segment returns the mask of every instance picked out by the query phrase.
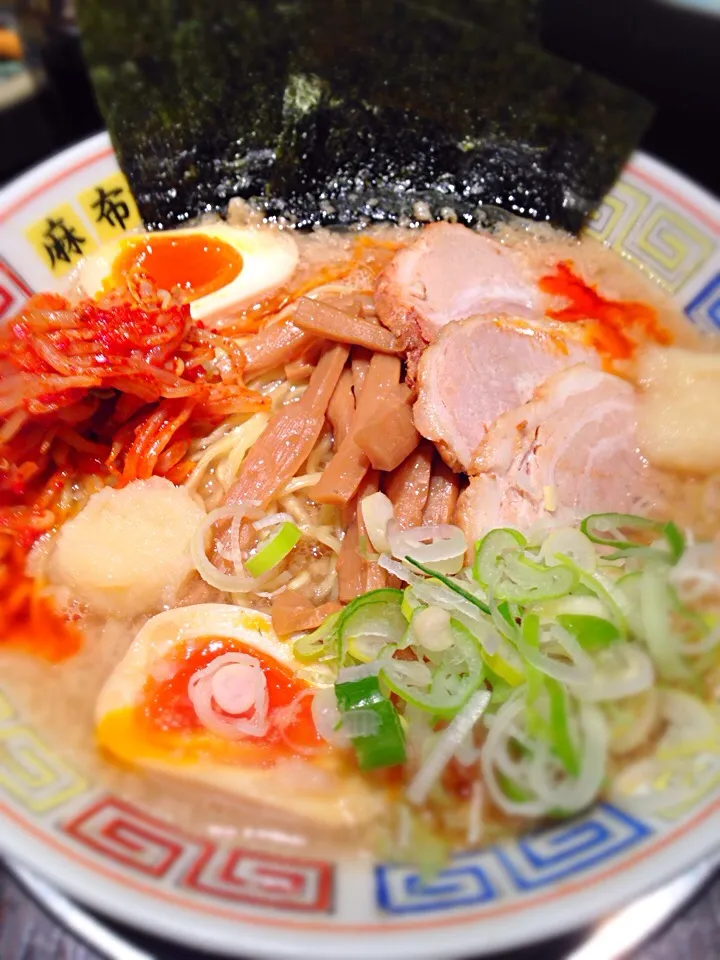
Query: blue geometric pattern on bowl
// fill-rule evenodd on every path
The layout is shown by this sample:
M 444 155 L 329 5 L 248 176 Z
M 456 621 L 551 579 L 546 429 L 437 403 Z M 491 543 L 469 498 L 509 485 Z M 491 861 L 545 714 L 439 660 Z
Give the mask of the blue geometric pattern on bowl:
M 375 867 L 377 903 L 380 909 L 395 914 L 419 913 L 479 905 L 494 900 L 498 893 L 483 865 L 485 854 L 478 854 L 477 862 L 462 864 L 463 856 L 459 856 L 453 860 L 453 865 L 439 872 L 430 880 L 423 879 L 417 868 L 398 865 L 380 865 Z
M 375 868 L 376 899 L 380 909 L 393 914 L 419 913 L 479 905 L 554 884 L 615 857 L 641 842 L 653 832 L 650 826 L 612 805 L 602 802 L 582 819 L 527 834 L 524 838 L 474 853 L 457 855 L 449 866 L 426 881 L 416 867 L 393 864 L 380 865 Z
M 703 329 L 715 332 L 720 328 L 720 273 L 714 276 L 699 292 L 685 308 L 685 313 L 694 324 Z
M 585 819 L 529 834 L 516 843 L 497 848 L 497 854 L 519 890 L 531 890 L 562 880 L 625 851 L 652 833 L 651 827 L 612 805 L 599 803 Z

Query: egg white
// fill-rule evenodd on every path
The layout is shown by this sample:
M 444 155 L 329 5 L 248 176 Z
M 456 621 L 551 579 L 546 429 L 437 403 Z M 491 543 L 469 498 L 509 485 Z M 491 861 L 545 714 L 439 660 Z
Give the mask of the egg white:
M 244 766 L 237 761 L 224 763 L 210 757 L 188 762 L 169 745 L 166 755 L 158 756 L 156 748 L 150 755 L 128 756 L 127 747 L 119 749 L 102 734 L 102 720 L 116 711 L 135 707 L 143 701 L 145 684 L 154 667 L 169 657 L 175 647 L 188 641 L 210 637 L 229 637 L 272 658 L 296 672 L 302 665 L 293 658 L 290 645 L 280 642 L 273 630 L 269 616 L 253 610 L 224 604 L 201 604 L 169 610 L 153 617 L 141 628 L 127 652 L 103 687 L 96 704 L 96 722 L 99 726 L 101 746 L 124 761 L 174 777 L 198 782 L 251 801 L 289 812 L 329 826 L 356 826 L 369 822 L 380 813 L 384 802 L 359 775 L 342 771 L 337 757 L 330 749 L 317 760 L 300 758 L 289 759 L 268 767 Z
M 233 247 L 243 257 L 243 267 L 238 277 L 219 289 L 190 303 L 190 315 L 197 320 L 216 320 L 231 312 L 251 305 L 266 294 L 289 280 L 295 271 L 299 256 L 296 242 L 287 232 L 269 228 L 260 229 L 238 228 L 221 223 L 163 232 L 157 236 L 201 235 L 224 242 Z M 79 284 L 89 296 L 94 297 L 102 293 L 112 276 L 114 262 L 130 241 L 153 236 L 147 233 L 129 235 L 104 245 L 81 264 L 78 274 Z

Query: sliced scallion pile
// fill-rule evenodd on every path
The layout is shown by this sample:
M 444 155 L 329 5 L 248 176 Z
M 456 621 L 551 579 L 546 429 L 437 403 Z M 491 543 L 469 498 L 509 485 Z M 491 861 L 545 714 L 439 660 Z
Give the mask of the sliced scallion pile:
M 403 589 L 379 589 L 361 595 L 317 630 L 295 641 L 295 655 L 304 661 L 322 660 L 336 672 L 335 691 L 343 725 L 362 769 L 405 764 L 408 803 L 421 804 L 440 787 L 448 764 L 481 763 L 482 787 L 502 812 L 531 818 L 571 814 L 590 804 L 607 785 L 615 735 L 627 741 L 627 719 L 637 709 L 639 721 L 649 730 L 648 709 L 657 701 L 658 682 L 698 686 L 700 675 L 720 646 L 720 612 L 695 611 L 677 591 L 709 574 L 682 566 L 686 540 L 676 525 L 625 514 L 590 515 L 576 527 L 555 528 L 529 542 L 519 530 L 494 529 L 475 545 L 473 566 L 461 567 L 454 557 L 463 539 L 447 525 L 399 533 L 390 527 L 388 539 L 393 555 L 381 554 L 379 565 L 406 582 Z M 696 696 L 686 691 L 672 703 L 678 712 L 708 713 Z M 720 743 L 720 726 L 714 713 L 715 735 Z M 383 542 L 382 528 L 374 540 Z

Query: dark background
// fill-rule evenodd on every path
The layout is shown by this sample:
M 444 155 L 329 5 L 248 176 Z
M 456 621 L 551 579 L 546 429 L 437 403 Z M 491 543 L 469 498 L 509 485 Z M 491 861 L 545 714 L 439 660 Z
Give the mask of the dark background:
M 720 0 L 716 0 L 716 14 L 700 14 L 656 0 L 543 0 L 543 38 L 546 46 L 559 55 L 578 62 L 646 96 L 656 107 L 655 118 L 641 145 L 643 149 L 674 166 L 720 196 Z
M 699 13 L 659 0 L 541 0 L 544 43 L 550 50 L 640 92 L 657 106 L 656 116 L 642 143 L 643 148 L 681 170 L 718 195 L 720 190 L 720 0 L 714 0 L 718 14 Z M 72 23 L 72 0 L 18 0 L 13 4 L 0 2 L 0 10 L 19 12 L 30 64 L 38 76 L 47 78 L 38 95 L 14 107 L 0 111 L 0 182 L 10 179 L 45 156 L 103 127 L 93 100 Z

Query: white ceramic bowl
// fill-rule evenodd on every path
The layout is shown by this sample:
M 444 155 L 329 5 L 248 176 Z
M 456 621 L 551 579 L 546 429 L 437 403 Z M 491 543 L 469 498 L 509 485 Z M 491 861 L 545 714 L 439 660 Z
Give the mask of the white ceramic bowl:
M 580 818 L 509 842 L 458 855 L 434 880 L 425 884 L 414 867 L 390 863 L 365 864 L 254 852 L 182 833 L 86 781 L 17 710 L 0 676 L 0 847 L 85 903 L 124 922 L 168 938 L 233 955 L 329 958 L 445 958 L 485 954 L 570 930 L 600 917 L 691 866 L 720 844 L 720 756 L 717 785 L 673 821 L 640 819 L 604 802 Z M 0 318 L 14 312 L 31 292 L 57 284 L 80 256 L 139 220 L 105 133 L 64 152 L 0 191 Z M 720 203 L 655 160 L 636 154 L 590 224 L 589 231 L 645 271 L 672 295 L 693 323 L 709 331 L 720 331 Z

